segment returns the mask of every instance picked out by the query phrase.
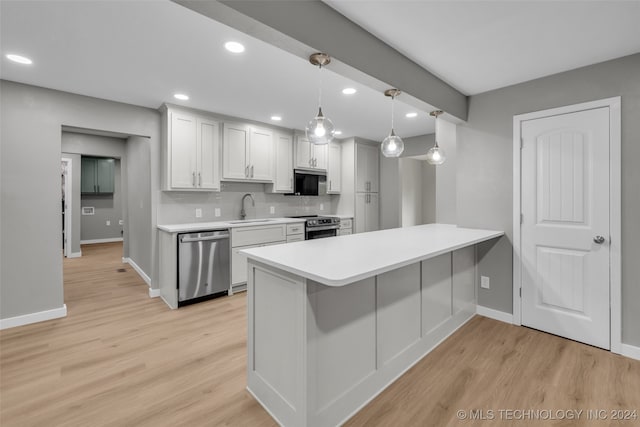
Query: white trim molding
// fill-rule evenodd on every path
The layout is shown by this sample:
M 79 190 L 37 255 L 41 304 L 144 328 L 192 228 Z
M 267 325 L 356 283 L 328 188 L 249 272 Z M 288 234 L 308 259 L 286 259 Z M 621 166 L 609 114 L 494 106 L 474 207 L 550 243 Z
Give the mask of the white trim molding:
M 80 252 L 73 252 L 68 255 L 67 258 L 78 258 L 82 257 L 82 251 L 78 251 Z
M 37 312 L 4 319 L 0 319 L 0 330 L 11 328 L 34 323 L 65 317 L 67 316 L 67 308 L 65 303 L 63 306 L 59 308 Z
M 638 360 L 640 360 L 640 347 L 622 343 L 620 347 L 620 354 L 624 356 Z
M 90 244 L 110 243 L 115 242 L 123 242 L 123 237 L 118 237 L 120 238 L 111 238 L 97 239 L 81 240 L 81 245 Z
M 482 306 L 477 305 L 476 310 L 476 314 L 482 316 L 503 322 L 511 324 L 513 323 L 513 316 L 512 314 Z
M 149 297 L 152 298 L 156 298 L 161 296 L 161 294 L 160 289 L 154 288 L 149 287 Z
M 620 96 L 518 115 L 513 117 L 513 296 L 513 324 L 521 325 L 521 301 L 520 292 L 522 276 L 521 259 L 521 229 L 520 224 L 521 202 L 521 126 L 524 121 L 604 107 L 609 107 L 610 139 L 610 279 L 610 348 L 613 353 L 623 354 L 622 350 L 637 355 L 635 347 L 622 344 L 622 319 L 621 247 L 621 98 Z
M 130 265 L 147 284 L 151 287 L 151 280 L 149 276 L 134 262 L 131 258 L 127 257 L 128 258 L 123 258 L 123 263 L 126 263 Z

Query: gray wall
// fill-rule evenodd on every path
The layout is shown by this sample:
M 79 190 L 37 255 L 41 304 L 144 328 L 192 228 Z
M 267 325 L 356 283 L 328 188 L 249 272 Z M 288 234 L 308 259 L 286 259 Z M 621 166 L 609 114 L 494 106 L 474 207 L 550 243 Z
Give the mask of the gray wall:
M 6 318 L 58 308 L 64 304 L 62 278 L 61 246 L 60 177 L 61 139 L 63 125 L 89 129 L 103 130 L 126 134 L 150 136 L 151 176 L 158 177 L 152 181 L 152 191 L 160 186 L 158 173 L 160 120 L 158 112 L 154 110 L 0 80 L 1 136 L 0 179 L 2 199 L 0 232 L 1 237 L 0 282 L 0 317 Z M 145 206 L 146 226 L 150 229 L 156 221 L 152 203 Z M 151 241 L 141 242 L 145 252 L 157 256 L 153 234 Z M 130 257 L 135 258 L 138 254 L 131 252 Z
M 71 191 L 71 205 L 69 208 L 72 217 L 71 234 L 71 252 L 75 254 L 80 254 L 81 250 L 80 242 L 81 226 L 80 216 L 81 212 L 81 200 L 80 196 L 81 174 L 81 158 L 80 154 L 62 152 L 61 158 L 71 158 L 71 172 L 72 176 Z
M 436 175 L 436 222 L 446 224 L 458 224 L 457 211 L 457 163 L 456 159 L 457 145 L 457 128 L 455 124 L 438 119 L 438 144 L 444 151 L 446 157 L 445 161 L 442 165 L 434 166 Z
M 99 195 L 91 194 L 81 195 L 81 207 L 94 207 L 94 215 L 81 215 L 81 241 L 121 238 L 123 238 L 123 226 L 119 225 L 119 221 L 123 219 L 123 210 L 122 201 L 127 199 L 122 197 L 121 162 L 117 158 L 114 163 L 114 192 L 109 194 Z
M 512 143 L 513 115 L 622 95 L 622 308 L 623 342 L 637 346 L 640 344 L 640 287 L 637 282 L 640 277 L 640 264 L 638 260 L 640 252 L 640 169 L 637 164 L 640 159 L 640 53 L 630 56 L 562 73 L 470 97 L 468 123 L 458 127 L 458 144 L 457 199 L 459 224 L 465 226 L 505 230 L 508 235 L 499 241 L 482 245 L 480 252 L 479 274 L 491 276 L 491 290 L 478 289 L 478 301 L 481 305 L 505 312 L 512 313 L 512 186 Z

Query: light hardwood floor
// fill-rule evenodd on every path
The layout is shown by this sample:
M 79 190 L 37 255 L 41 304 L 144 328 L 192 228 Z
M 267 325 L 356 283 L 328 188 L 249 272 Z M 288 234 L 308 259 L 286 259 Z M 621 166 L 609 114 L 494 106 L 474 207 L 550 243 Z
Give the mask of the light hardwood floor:
M 148 299 L 148 287 L 128 265 L 121 263 L 121 243 L 83 246 L 83 258 L 64 260 L 66 318 L 0 331 L 0 426 L 276 426 L 274 421 L 246 391 L 246 294 L 221 298 L 171 311 L 158 299 Z M 610 421 L 588 422 L 584 413 L 578 422 L 501 420 L 499 410 L 522 409 L 568 410 L 573 409 L 619 409 L 640 411 L 640 362 L 547 334 L 479 317 L 475 317 L 345 424 L 349 426 L 550 425 L 640 425 L 640 420 L 624 422 Z M 457 410 L 493 409 L 495 420 L 474 421 L 457 419 Z

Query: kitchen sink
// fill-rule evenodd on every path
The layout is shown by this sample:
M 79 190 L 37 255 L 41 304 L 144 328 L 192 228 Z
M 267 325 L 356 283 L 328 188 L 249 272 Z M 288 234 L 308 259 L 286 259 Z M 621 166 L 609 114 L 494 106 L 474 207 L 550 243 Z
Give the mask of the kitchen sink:
M 243 220 L 227 221 L 231 224 L 239 224 L 256 223 L 260 223 L 276 221 L 273 219 L 250 219 L 248 220 Z

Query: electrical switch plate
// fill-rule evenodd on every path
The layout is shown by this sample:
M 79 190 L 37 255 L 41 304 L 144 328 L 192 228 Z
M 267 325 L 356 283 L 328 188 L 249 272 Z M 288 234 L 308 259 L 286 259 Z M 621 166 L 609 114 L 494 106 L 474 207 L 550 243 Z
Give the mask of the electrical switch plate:
M 202 209 L 200 208 L 196 208 L 195 210 L 195 214 L 196 218 L 201 218 L 202 216 Z
M 106 226 L 110 226 L 111 225 L 111 221 L 109 220 L 106 221 Z
M 270 214 L 274 214 L 275 212 L 275 208 L 274 206 L 270 206 Z
M 320 203 L 319 209 L 322 211 L 323 209 L 324 211 L 324 207 L 323 203 Z
M 119 221 L 119 225 L 123 225 L 124 223 L 124 222 L 121 218 Z
M 221 216 L 221 212 L 220 208 L 216 208 L 215 207 L 214 212 L 215 217 L 219 217 Z
M 481 288 L 490 289 L 490 278 L 486 276 L 481 276 Z

